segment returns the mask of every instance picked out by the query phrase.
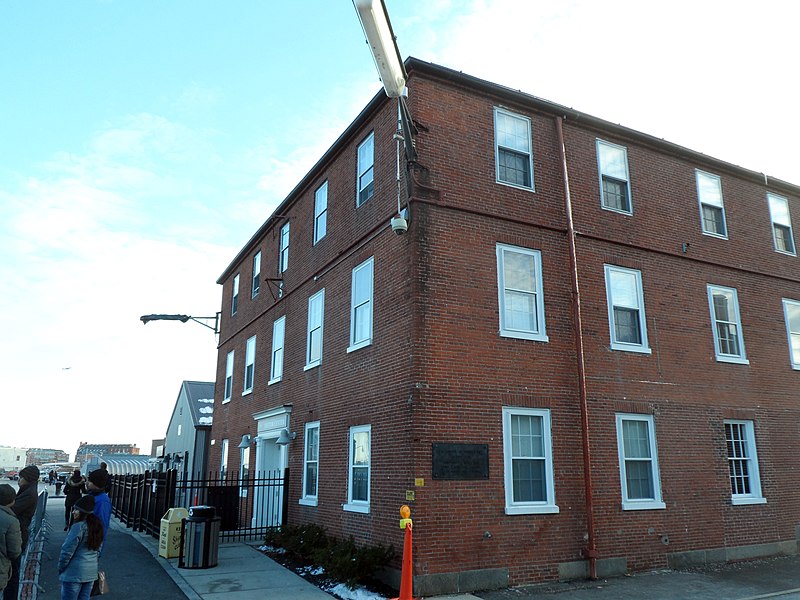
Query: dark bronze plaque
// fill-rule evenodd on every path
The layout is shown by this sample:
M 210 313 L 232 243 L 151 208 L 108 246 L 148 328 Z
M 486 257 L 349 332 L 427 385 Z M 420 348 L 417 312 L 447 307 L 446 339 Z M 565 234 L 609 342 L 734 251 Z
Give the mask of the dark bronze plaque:
M 488 452 L 488 444 L 457 444 L 435 443 L 432 446 L 432 479 L 457 480 L 465 480 L 488 479 L 489 475 Z

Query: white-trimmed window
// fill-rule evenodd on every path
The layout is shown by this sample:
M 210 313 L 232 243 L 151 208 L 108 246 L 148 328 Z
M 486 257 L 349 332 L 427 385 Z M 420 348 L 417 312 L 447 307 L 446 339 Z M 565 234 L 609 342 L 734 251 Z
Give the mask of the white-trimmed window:
M 314 225 L 314 234 L 313 243 L 315 244 L 321 240 L 326 235 L 327 223 L 328 183 L 326 180 L 315 192 Z
M 244 383 L 242 395 L 245 395 L 252 392 L 254 380 L 256 344 L 256 336 L 251 336 L 246 343 L 246 354 L 244 378 Z
M 601 206 L 606 209 L 628 214 L 632 214 L 632 206 L 627 155 L 627 149 L 623 146 L 597 139 L 596 142 L 601 200 Z
M 727 420 L 724 423 L 731 492 L 731 501 L 733 505 L 748 504 L 759 504 L 768 502 L 762 495 L 754 432 L 753 421 Z
M 241 449 L 240 460 L 240 497 L 247 497 L 250 473 L 250 447 Z
M 290 223 L 288 222 L 282 226 L 280 233 L 279 264 L 278 266 L 280 275 L 288 269 L 289 251 Z
M 791 365 L 793 369 L 800 370 L 800 301 L 787 299 L 783 298 L 783 304 L 789 345 Z
M 773 232 L 774 247 L 777 252 L 793 255 L 796 254 L 788 202 L 787 198 L 770 193 L 767 194 L 768 199 Z
M 371 425 L 366 425 L 351 427 L 349 437 L 348 486 L 348 496 L 347 503 L 342 507 L 345 511 L 369 513 L 370 509 L 370 480 L 371 458 Z
M 722 190 L 720 177 L 700 170 L 696 170 L 696 181 L 702 230 L 706 234 L 727 239 L 727 232 Z
M 285 334 L 285 324 L 286 318 L 285 315 L 273 322 L 273 327 L 270 376 L 269 386 L 282 380 L 284 356 Z
M 531 119 L 494 107 L 495 149 L 496 177 L 497 182 L 532 190 L 534 189 L 533 178 L 533 166 L 531 132 Z
M 496 244 L 499 302 L 500 336 L 543 341 L 548 341 L 545 328 L 544 299 L 542 281 L 541 252 L 540 251 L 501 244 Z
M 717 361 L 745 364 L 749 364 L 745 352 L 739 308 L 737 290 L 732 288 L 708 285 L 707 289 L 711 315 L 716 357 Z
M 648 343 L 647 335 L 641 272 L 637 270 L 609 265 L 605 265 L 605 278 L 611 342 L 611 349 L 647 353 L 651 353 Z
M 504 407 L 502 411 L 503 427 L 505 505 L 505 513 L 511 515 L 545 513 L 558 513 L 559 509 L 555 502 L 550 416 L 550 411 L 546 409 L 537 409 Z
M 304 447 L 304 458 L 303 487 L 302 496 L 299 503 L 305 505 L 316 506 L 318 502 L 319 449 L 320 435 L 320 423 L 319 421 L 305 424 Z
M 223 403 L 230 401 L 232 397 L 233 379 L 234 359 L 235 351 L 228 352 L 226 360 L 226 370 L 224 394 Z
M 351 296 L 351 306 L 350 345 L 346 351 L 350 352 L 371 344 L 372 340 L 373 312 L 373 259 L 372 257 L 352 270 Z
M 231 316 L 235 315 L 238 309 L 239 286 L 240 274 L 235 274 L 233 281 L 232 291 L 232 295 Z
M 372 197 L 374 193 L 374 132 L 371 132 L 363 142 L 358 146 L 357 155 L 357 188 L 356 207 L 360 206 Z
M 307 343 L 306 362 L 305 369 L 309 369 L 317 366 L 321 363 L 322 356 L 323 336 L 324 296 L 324 288 L 309 298 L 308 305 L 307 338 Z
M 221 481 L 222 479 L 223 481 L 226 477 L 228 469 L 228 463 L 229 441 L 228 439 L 222 439 L 220 447 L 220 469 L 219 473 Z
M 261 251 L 257 251 L 253 258 L 252 273 L 251 298 L 255 298 L 259 294 L 260 288 L 261 255 Z
M 662 509 L 666 506 L 662 501 L 653 416 L 636 414 L 616 414 L 616 423 L 622 494 L 622 510 L 635 510 Z

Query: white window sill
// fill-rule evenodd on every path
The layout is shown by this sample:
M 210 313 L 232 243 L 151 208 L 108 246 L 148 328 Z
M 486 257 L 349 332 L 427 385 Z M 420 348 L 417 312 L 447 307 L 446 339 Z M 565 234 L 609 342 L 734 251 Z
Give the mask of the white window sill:
M 369 339 L 350 346 L 350 347 L 347 348 L 347 353 L 349 353 L 368 346 L 372 344 L 372 340 L 371 338 Z
M 315 361 L 315 362 L 305 365 L 304 370 L 305 371 L 318 367 L 321 363 L 321 361 Z
M 242 395 L 243 396 L 244 396 L 248 395 L 252 393 L 252 388 L 245 390 L 243 390 Z
M 651 355 L 652 351 L 649 347 L 630 345 L 615 343 L 612 342 L 610 346 L 611 350 L 621 351 Z
M 369 504 L 357 503 L 348 503 L 342 505 L 343 510 L 348 512 L 352 512 L 365 514 L 369 514 L 370 510 Z
M 716 238 L 719 239 L 728 240 L 728 236 L 716 233 L 703 230 L 702 233 L 703 235 Z
M 495 179 L 497 184 L 506 186 L 518 189 L 535 193 L 535 188 L 532 186 L 524 186 L 505 181 L 499 179 Z
M 734 364 L 738 364 L 749 365 L 749 361 L 745 358 L 732 356 L 720 355 L 716 355 L 717 362 L 721 362 Z
M 557 505 L 531 505 L 527 506 L 505 506 L 505 514 L 510 515 L 546 514 L 557 514 L 561 511 Z
M 231 398 L 226 398 L 228 399 L 223 399 L 222 404 L 225 404 L 230 402 L 231 400 Z
M 281 380 L 282 382 L 282 376 L 281 376 L 273 379 L 271 379 L 268 381 L 268 385 L 272 385 L 280 382 Z
M 316 498 L 303 498 L 299 499 L 298 504 L 306 506 L 314 506 L 314 507 L 318 506 L 318 499 Z
M 665 509 L 666 507 L 665 503 L 658 501 L 642 501 L 638 502 L 634 501 L 623 501 L 622 506 L 623 510 L 654 510 Z
M 611 207 L 604 205 L 601 202 L 601 209 L 623 215 L 628 216 L 632 216 L 632 210 L 628 211 L 623 210 Z
M 775 252 L 781 254 L 795 257 L 796 255 L 796 253 L 794 252 L 790 252 L 782 250 L 775 249 Z
M 800 370 L 800 364 L 793 364 L 792 367 L 793 370 Z
M 763 497 L 742 497 L 732 496 L 731 501 L 731 505 L 744 505 L 765 504 L 767 503 L 767 499 Z
M 520 339 L 543 342 L 549 342 L 549 337 L 545 334 L 512 331 L 508 330 L 503 330 L 501 329 L 498 334 L 502 337 Z

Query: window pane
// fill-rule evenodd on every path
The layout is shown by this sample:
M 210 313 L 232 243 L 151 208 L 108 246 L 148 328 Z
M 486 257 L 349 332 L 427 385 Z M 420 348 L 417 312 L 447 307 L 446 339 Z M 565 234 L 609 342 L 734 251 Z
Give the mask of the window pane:
M 739 351 L 738 330 L 736 324 L 726 323 L 717 323 L 717 330 L 720 349 L 719 350 L 721 354 L 735 355 L 739 355 Z
M 512 461 L 513 479 L 513 500 L 516 502 L 529 502 L 533 501 L 542 502 L 547 501 L 545 477 L 545 460 L 515 459 Z
M 353 465 L 368 465 L 370 460 L 369 439 L 369 432 L 364 431 L 353 433 Z
M 543 428 L 542 418 L 537 416 L 523 415 L 511 415 L 511 427 L 512 457 L 529 457 L 544 458 L 544 447 Z
M 646 421 L 632 420 L 623 420 L 623 435 L 624 455 L 626 459 L 635 458 L 651 458 L 650 450 L 648 424 Z
M 502 181 L 525 187 L 531 187 L 530 179 L 529 160 L 528 155 L 518 153 L 505 149 L 501 148 L 498 150 L 499 168 L 499 179 Z
M 352 501 L 368 501 L 369 473 L 369 469 L 364 467 L 353 467 L 352 476 Z
M 614 315 L 615 337 L 616 341 L 619 342 L 634 344 L 641 344 L 641 333 L 639 325 L 639 314 L 638 310 L 614 307 L 613 311 Z
M 306 464 L 305 493 L 308 496 L 316 496 L 317 492 L 317 480 L 318 464 L 315 462 Z
M 720 235 L 725 235 L 723 215 L 722 209 L 717 207 L 707 205 L 703 205 L 703 230 L 709 233 L 714 233 Z
M 530 153 L 530 142 L 528 128 L 528 122 L 524 119 L 498 112 L 496 113 L 497 133 L 497 141 L 498 145 L 506 148 L 515 150 L 521 153 Z
M 612 177 L 623 182 L 628 181 L 626 151 L 624 148 L 615 147 L 600 143 L 598 146 L 600 153 L 600 159 L 601 173 Z
M 624 211 L 629 211 L 629 207 L 627 193 L 627 182 L 611 178 L 607 176 L 603 176 L 602 180 L 604 203 L 607 207 L 613 208 Z
M 652 463 L 649 461 L 626 461 L 625 466 L 626 475 L 627 493 L 628 499 L 654 499 L 655 495 L 652 477 Z
M 788 202 L 785 198 L 769 194 L 768 195 L 771 218 L 773 223 L 783 225 L 787 227 L 791 226 Z
M 713 294 L 713 300 L 715 316 L 718 321 L 733 321 L 730 309 L 732 301 L 732 295 L 727 293 L 723 293 L 716 291 Z
M 698 192 L 701 203 L 708 204 L 721 208 L 723 204 L 721 186 L 721 182 L 719 178 L 705 173 L 697 172 L 697 178 Z
M 776 249 L 785 252 L 794 253 L 794 244 L 791 235 L 791 230 L 785 226 L 774 224 Z
M 638 280 L 634 273 L 624 271 L 610 270 L 610 279 L 613 305 L 631 308 L 639 308 L 638 293 Z

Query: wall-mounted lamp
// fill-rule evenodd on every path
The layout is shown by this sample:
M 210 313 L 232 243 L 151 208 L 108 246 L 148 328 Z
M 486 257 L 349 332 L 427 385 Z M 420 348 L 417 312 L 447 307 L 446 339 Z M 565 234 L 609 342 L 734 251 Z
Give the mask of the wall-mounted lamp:
M 181 463 L 183 458 L 181 455 L 177 454 L 173 457 L 173 462 L 176 466 L 177 465 Z
M 285 428 L 281 430 L 278 438 L 275 443 L 281 446 L 285 446 L 289 444 L 293 440 L 295 439 L 297 435 L 296 432 L 290 432 Z
M 238 446 L 239 449 L 244 449 L 248 448 L 251 444 L 251 438 L 249 434 L 244 434 L 240 443 Z

